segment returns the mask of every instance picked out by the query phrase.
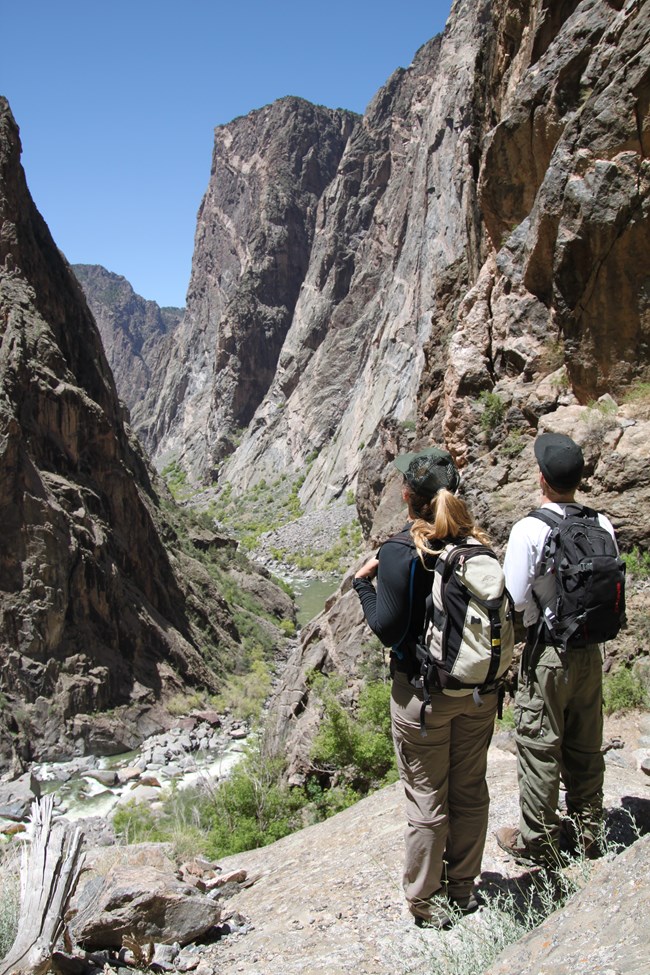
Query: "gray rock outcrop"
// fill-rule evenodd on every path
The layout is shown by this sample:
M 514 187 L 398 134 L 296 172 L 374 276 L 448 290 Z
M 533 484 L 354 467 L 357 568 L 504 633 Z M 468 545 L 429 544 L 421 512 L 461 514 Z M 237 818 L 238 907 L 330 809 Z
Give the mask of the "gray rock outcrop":
M 163 847 L 151 843 L 120 848 L 98 849 L 86 854 L 86 865 L 70 907 L 72 935 L 76 943 L 87 949 L 122 948 L 123 940 L 129 938 L 141 944 L 149 942 L 188 944 L 205 934 L 221 919 L 221 905 L 194 886 L 178 878 L 176 865 Z

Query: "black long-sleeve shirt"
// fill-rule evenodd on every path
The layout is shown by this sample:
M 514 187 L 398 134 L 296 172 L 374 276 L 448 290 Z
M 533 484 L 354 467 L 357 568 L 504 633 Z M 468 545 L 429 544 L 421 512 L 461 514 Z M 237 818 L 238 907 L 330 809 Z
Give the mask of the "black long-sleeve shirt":
M 425 602 L 432 588 L 433 573 L 423 567 L 407 527 L 382 545 L 378 554 L 378 567 L 375 586 L 368 578 L 354 579 L 354 588 L 360 599 L 365 618 L 370 628 L 385 646 L 397 647 L 415 643 L 422 634 L 424 626 Z M 413 594 L 410 598 L 411 573 L 413 571 Z M 431 570 L 436 559 L 431 559 Z

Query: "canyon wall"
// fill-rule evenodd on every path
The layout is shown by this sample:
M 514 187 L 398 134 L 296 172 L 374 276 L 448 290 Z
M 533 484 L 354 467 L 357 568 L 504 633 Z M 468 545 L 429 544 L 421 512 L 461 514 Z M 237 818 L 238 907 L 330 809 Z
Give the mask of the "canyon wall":
M 581 443 L 587 461 L 580 499 L 610 514 L 623 551 L 650 546 L 650 471 L 646 462 L 650 425 L 649 287 L 650 201 L 650 6 L 633 2 L 516 3 L 503 1 L 481 6 L 456 2 L 444 35 L 420 52 L 411 68 L 395 77 L 370 108 L 363 125 L 398 83 L 405 90 L 421 71 L 417 118 L 426 120 L 415 139 L 406 137 L 385 171 L 390 173 L 384 195 L 394 194 L 390 220 L 402 219 L 399 246 L 387 235 L 387 218 L 372 220 L 360 245 L 366 255 L 381 246 L 387 262 L 376 271 L 379 284 L 364 297 L 377 310 L 364 321 L 363 274 L 372 262 L 358 262 L 343 304 L 323 312 L 324 293 L 302 295 L 270 398 L 260 409 L 225 475 L 245 487 L 269 461 L 301 468 L 309 445 L 322 447 L 300 494 L 306 504 L 320 504 L 352 484 L 370 548 L 404 523 L 399 476 L 390 463 L 398 451 L 412 444 L 445 443 L 463 469 L 463 493 L 501 550 L 512 522 L 537 505 L 539 492 L 533 442 L 536 432 L 567 432 Z M 353 705 L 365 666 L 381 661 L 381 651 L 364 622 L 349 574 L 323 613 L 303 630 L 299 649 L 290 661 L 268 719 L 268 746 L 289 757 L 290 775 L 298 782 L 310 767 L 310 743 L 321 719 L 322 705 L 309 689 L 314 671 L 345 677 L 345 703 Z M 607 666 L 647 653 L 650 612 L 647 588 L 630 579 L 627 631 L 607 650 Z M 326 333 L 316 352 L 290 345 L 302 322 L 318 320 L 319 313 L 340 325 L 335 335 Z M 400 332 L 384 347 L 382 340 L 406 309 L 416 308 L 420 329 L 400 355 Z M 350 377 L 324 351 L 347 346 L 363 346 L 363 366 Z M 326 415 L 318 393 L 332 375 L 348 377 L 345 395 L 327 397 L 332 412 Z M 328 213 L 323 206 L 312 260 L 328 236 Z M 352 137 L 328 199 L 340 192 Z M 438 113 L 450 87 L 461 86 L 452 99 L 456 112 Z M 375 411 L 377 399 L 391 391 L 398 408 Z M 410 151 L 409 181 L 399 166 Z M 296 382 L 282 387 L 283 366 Z M 303 360 L 294 373 L 289 349 Z M 431 206 L 440 208 L 438 220 L 426 220 Z
M 584 498 L 609 513 L 624 550 L 650 545 L 650 477 L 647 463 L 650 302 L 649 246 L 650 6 L 637 0 L 484 0 L 455 0 L 445 32 L 420 48 L 409 68 L 396 70 L 361 118 L 287 98 L 216 130 L 211 179 L 198 218 L 192 275 L 184 320 L 158 343 L 159 358 L 143 400 L 139 433 L 160 466 L 175 459 L 195 483 L 218 481 L 243 492 L 261 479 L 304 476 L 299 498 L 306 509 L 321 508 L 353 489 L 364 534 L 373 545 L 401 520 L 398 479 L 390 469 L 395 453 L 415 443 L 444 442 L 463 469 L 464 491 L 499 546 L 513 521 L 536 503 L 533 436 L 546 429 L 570 432 L 582 443 L 587 459 Z M 348 580 L 325 614 L 306 628 L 268 722 L 276 747 L 296 756 L 318 718 L 305 675 L 310 669 L 342 671 L 354 685 L 369 643 Z M 643 626 L 628 635 L 624 653 L 634 654 L 645 641 Z
M 162 702 L 192 686 L 214 690 L 240 637 L 230 611 L 205 568 L 183 549 L 173 523 L 174 505 L 126 423 L 96 326 L 75 277 L 55 245 L 30 196 L 20 161 L 19 133 L 6 99 L 0 99 L 0 518 L 2 526 L 0 554 L 0 765 L 20 769 L 24 762 L 92 751 L 105 754 L 127 749 L 166 723 Z
M 224 474 L 240 488 L 275 469 L 304 470 L 307 455 L 320 451 L 300 492 L 303 504 L 322 505 L 350 486 L 358 489 L 368 531 L 382 487 L 366 488 L 404 440 L 403 430 L 415 424 L 418 436 L 445 442 L 463 466 L 490 451 L 482 432 L 483 392 L 498 395 L 509 418 L 501 433 L 529 436 L 563 393 L 583 405 L 607 392 L 620 398 L 633 382 L 648 379 L 648 189 L 649 11 L 646 4 L 586 0 L 562 4 L 499 2 L 477 4 L 455 2 L 444 34 L 423 47 L 408 70 L 398 71 L 378 94 L 349 140 L 335 179 L 322 198 L 310 265 L 273 384 Z M 556 394 L 538 396 L 539 382 L 559 370 Z
M 152 380 L 148 409 L 149 422 L 139 424 L 138 433 L 160 466 L 172 459 L 181 464 L 193 480 L 211 481 L 219 463 L 231 453 L 271 384 L 309 263 L 319 198 L 332 179 L 355 118 L 352 113 L 314 106 L 298 98 L 288 97 L 216 129 L 210 181 L 198 214 L 194 256 L 184 319 L 174 335 L 173 350 Z
M 80 284 L 99 330 L 106 357 L 119 394 L 129 410 L 131 427 L 137 432 L 141 424 L 147 420 L 147 414 L 144 410 L 144 400 L 152 385 L 152 377 L 162 368 L 165 358 L 173 344 L 173 335 L 183 316 L 183 308 L 161 307 L 137 294 L 125 278 L 97 265 L 76 264 L 71 267 Z

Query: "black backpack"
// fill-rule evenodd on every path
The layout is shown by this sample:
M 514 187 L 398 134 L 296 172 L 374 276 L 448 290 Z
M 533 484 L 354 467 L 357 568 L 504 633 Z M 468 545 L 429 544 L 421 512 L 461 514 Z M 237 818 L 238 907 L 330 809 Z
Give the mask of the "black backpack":
M 540 576 L 551 570 L 554 574 L 556 590 L 555 620 L 551 627 L 540 614 L 539 637 L 545 630 L 546 641 L 564 652 L 568 645 L 581 646 L 600 643 L 613 639 L 625 623 L 625 564 L 618 553 L 616 544 L 609 531 L 600 524 L 597 512 L 590 508 L 577 504 L 566 505 L 564 516 L 548 508 L 533 510 L 529 515 L 544 522 L 551 530 L 546 542 Z

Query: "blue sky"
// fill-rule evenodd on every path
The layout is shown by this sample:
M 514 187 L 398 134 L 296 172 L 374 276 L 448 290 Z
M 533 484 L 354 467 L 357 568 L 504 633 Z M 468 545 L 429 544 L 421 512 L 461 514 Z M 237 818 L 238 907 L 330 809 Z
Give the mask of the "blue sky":
M 303 0 L 111 0 L 20 0 L 2 5 L 3 52 L 0 61 L 0 91 L 8 100 L 21 131 L 23 162 L 31 192 L 57 243 L 71 263 L 101 264 L 128 279 L 138 293 L 163 305 L 183 305 L 189 279 L 197 210 L 209 179 L 214 127 L 290 93 L 333 108 L 341 107 L 360 112 L 397 67 L 407 67 L 419 47 L 444 28 L 452 0 L 333 0 L 319 5 Z

